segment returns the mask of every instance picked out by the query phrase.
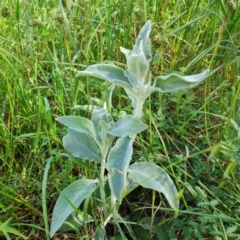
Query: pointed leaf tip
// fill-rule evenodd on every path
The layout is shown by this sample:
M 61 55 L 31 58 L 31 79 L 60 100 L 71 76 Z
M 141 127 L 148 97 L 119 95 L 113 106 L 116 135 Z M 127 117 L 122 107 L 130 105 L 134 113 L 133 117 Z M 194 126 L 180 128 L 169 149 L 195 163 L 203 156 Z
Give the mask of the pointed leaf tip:
M 96 64 L 88 67 L 83 71 L 79 71 L 77 76 L 84 75 L 85 75 L 101 79 L 106 81 L 112 84 L 114 84 L 121 87 L 130 87 L 131 85 L 128 79 L 125 75 L 125 71 L 121 68 L 118 67 L 114 65 L 106 64 Z
M 160 76 L 156 77 L 155 82 L 156 91 L 165 92 L 169 92 L 176 91 L 182 89 L 191 88 L 197 85 L 208 77 L 210 70 L 208 69 L 199 74 L 192 75 L 186 76 L 182 76 L 175 73 L 170 74 L 165 76 Z
M 57 121 L 68 127 L 73 130 L 78 132 L 82 132 L 90 135 L 94 137 L 95 135 L 95 131 L 92 122 L 88 119 L 83 117 L 75 116 L 64 116 L 56 118 Z
M 96 180 L 84 179 L 79 179 L 81 180 L 77 180 L 68 186 L 63 190 L 56 203 L 53 210 L 52 221 L 50 231 L 50 237 L 52 237 L 56 232 L 62 226 L 64 222 L 73 211 L 74 213 L 74 209 L 72 206 L 76 208 L 78 208 L 81 203 L 88 195 L 97 181 Z
M 132 180 L 136 182 L 143 187 L 152 189 L 162 193 L 166 198 L 167 199 L 169 204 L 173 209 L 177 209 L 179 206 L 179 201 L 177 200 L 176 199 L 178 192 L 174 183 L 166 171 L 157 165 L 152 163 L 144 162 L 138 162 L 140 163 L 135 163 L 129 167 L 128 171 L 129 173 L 129 178 L 134 179 Z
M 117 122 L 115 124 L 112 128 L 112 129 L 108 131 L 108 133 L 114 136 L 123 137 L 140 133 L 141 132 L 148 128 L 148 126 L 142 122 L 142 121 L 135 117 L 130 115 L 126 115 Z

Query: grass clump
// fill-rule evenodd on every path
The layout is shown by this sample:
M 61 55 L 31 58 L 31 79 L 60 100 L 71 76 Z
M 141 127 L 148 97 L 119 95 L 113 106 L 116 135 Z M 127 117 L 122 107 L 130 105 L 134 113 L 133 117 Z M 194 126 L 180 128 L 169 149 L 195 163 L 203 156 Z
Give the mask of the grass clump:
M 108 86 L 104 83 L 76 77 L 76 71 L 85 69 L 89 65 L 106 61 L 125 62 L 124 57 L 119 50 L 119 45 L 131 49 L 139 30 L 148 19 L 152 20 L 153 28 L 151 35 L 153 48 L 160 58 L 158 63 L 152 66 L 152 72 L 154 77 L 176 71 L 182 74 L 193 74 L 209 67 L 213 72 L 212 76 L 199 87 L 192 90 L 184 90 L 165 95 L 156 92 L 147 101 L 143 117 L 150 128 L 136 139 L 133 160 L 141 159 L 158 164 L 168 172 L 183 193 L 178 216 L 174 217 L 163 198 L 150 190 L 137 189 L 123 201 L 120 211 L 126 217 L 120 227 L 116 229 L 110 224 L 106 230 L 108 236 L 117 236 L 123 233 L 129 239 L 140 239 L 139 232 L 143 239 L 237 239 L 239 234 L 239 130 L 239 33 L 238 29 L 240 14 L 237 1 L 167 1 L 161 0 L 141 1 L 137 0 L 127 3 L 90 0 L 79 3 L 75 1 L 22 2 L 6 1 L 0 6 L 0 132 L 0 186 L 1 226 L 9 226 L 0 229 L 2 235 L 9 239 L 18 239 L 18 232 L 31 239 L 45 239 L 48 233 L 47 223 L 51 221 L 51 213 L 60 191 L 74 180 L 81 178 L 83 174 L 89 178 L 94 178 L 98 171 L 97 166 L 88 162 L 75 163 L 76 159 L 69 156 L 62 146 L 61 138 L 64 133 L 62 127 L 56 123 L 55 118 L 64 115 L 78 115 L 90 117 L 85 111 L 73 107 L 77 105 L 89 105 L 101 99 Z M 77 232 L 72 231 L 57 235 L 53 239 L 73 238 L 78 239 L 85 235 L 90 238 L 100 218 L 97 212 L 92 212 L 93 221 Z M 115 117 L 130 112 L 128 99 L 120 89 L 115 89 L 113 102 Z M 43 176 L 48 158 L 51 162 L 47 180 Z M 85 206 L 84 210 L 90 214 L 92 208 Z M 43 184 L 46 184 L 45 195 L 41 193 Z

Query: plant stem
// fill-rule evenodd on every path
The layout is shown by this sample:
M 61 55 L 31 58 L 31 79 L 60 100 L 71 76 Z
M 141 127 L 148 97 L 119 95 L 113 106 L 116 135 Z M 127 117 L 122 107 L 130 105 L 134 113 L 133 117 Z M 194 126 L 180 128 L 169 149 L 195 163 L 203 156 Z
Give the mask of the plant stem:
M 102 159 L 100 173 L 100 195 L 103 206 L 103 210 L 106 215 L 107 211 L 106 204 L 106 199 L 104 185 L 105 185 L 104 182 L 104 175 L 106 162 L 106 158 L 104 154 L 104 158 Z
M 136 108 L 134 112 L 134 117 L 139 118 L 139 120 L 142 116 L 142 110 L 144 102 L 140 97 L 138 100 L 137 98 L 137 103 Z

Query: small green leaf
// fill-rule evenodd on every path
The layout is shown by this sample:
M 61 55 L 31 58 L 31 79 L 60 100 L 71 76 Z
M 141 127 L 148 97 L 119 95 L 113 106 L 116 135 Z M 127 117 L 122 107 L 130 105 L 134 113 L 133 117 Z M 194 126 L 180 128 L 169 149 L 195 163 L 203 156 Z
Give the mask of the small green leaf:
M 68 134 L 67 135 L 63 137 L 63 145 L 67 151 L 73 155 L 75 157 L 83 159 L 92 160 L 97 162 L 101 162 L 102 161 L 102 157 L 100 152 L 95 142 L 94 141 L 88 134 L 84 133 L 77 132 L 69 128 L 68 130 Z
M 180 89 L 191 88 L 197 85 L 208 77 L 209 70 L 205 70 L 205 71 L 199 74 L 186 76 L 181 76 L 177 74 L 173 73 L 165 76 L 158 76 L 155 80 L 155 90 L 161 92 L 170 92 L 180 90 Z
M 134 163 L 133 165 L 129 166 L 128 173 L 129 171 L 129 178 L 134 180 L 135 181 L 140 185 L 146 188 L 149 188 L 159 192 L 162 192 L 168 201 L 170 206 L 176 210 L 179 206 L 179 201 L 175 199 L 178 193 L 174 183 L 169 176 L 162 168 L 155 164 L 146 162 L 142 162 L 140 163 Z
M 127 136 L 128 137 L 119 138 L 116 143 L 110 151 L 107 161 L 107 168 L 109 172 L 108 177 L 110 188 L 114 195 L 117 199 L 121 199 L 124 189 L 126 186 L 126 179 L 127 171 L 132 155 L 133 151 L 133 147 L 132 147 L 134 139 Z
M 152 63 L 154 65 L 160 63 L 161 58 L 161 54 L 160 53 L 156 53 L 154 56 Z
M 81 179 L 74 182 L 68 186 L 63 190 L 56 203 L 53 210 L 52 221 L 50 232 L 50 237 L 52 237 L 56 232 L 63 224 L 68 217 L 73 211 L 74 213 L 74 208 L 70 205 L 72 205 L 76 208 L 78 208 L 82 201 L 86 198 L 96 182 L 96 180 L 82 179 Z
M 142 121 L 135 117 L 131 115 L 126 115 L 117 122 L 115 124 L 109 132 L 108 130 L 108 133 L 114 136 L 123 137 L 137 134 L 148 128 L 148 126 L 142 122 Z
M 123 69 L 113 65 L 105 64 L 97 64 L 89 66 L 87 69 L 86 69 L 83 71 L 79 71 L 77 76 L 84 75 L 86 75 L 98 78 L 104 80 L 105 80 L 112 84 L 122 87 L 126 87 L 131 88 L 131 85 L 127 77 L 126 75 L 125 77 L 125 72 Z
M 94 129 L 93 124 L 89 119 L 77 116 L 65 116 L 61 117 L 58 117 L 56 120 L 61 123 L 75 131 L 85 133 L 90 135 L 93 137 L 95 137 L 95 133 Z
M 231 161 L 228 165 L 224 172 L 223 177 L 223 178 L 228 179 L 230 175 L 232 175 L 234 171 L 236 163 L 235 161 Z

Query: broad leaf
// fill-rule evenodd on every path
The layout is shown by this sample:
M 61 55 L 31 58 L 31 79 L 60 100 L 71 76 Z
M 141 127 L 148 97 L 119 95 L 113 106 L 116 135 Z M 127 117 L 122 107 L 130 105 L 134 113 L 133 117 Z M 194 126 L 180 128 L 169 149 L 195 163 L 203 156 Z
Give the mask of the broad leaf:
M 75 157 L 83 159 L 92 160 L 97 162 L 101 162 L 102 161 L 102 157 L 100 152 L 95 142 L 88 134 L 84 133 L 77 132 L 69 128 L 68 130 L 68 134 L 67 135 L 63 137 L 63 145 L 68 152 L 69 152 Z
M 165 76 L 160 76 L 156 77 L 155 82 L 155 89 L 156 91 L 165 92 L 170 92 L 180 90 L 180 89 L 191 88 L 197 85 L 208 77 L 209 70 L 205 70 L 205 71 L 199 74 L 187 76 L 181 76 L 177 74 L 173 73 Z
M 112 84 L 122 87 L 126 87 L 131 88 L 131 85 L 128 79 L 125 75 L 125 71 L 123 69 L 113 65 L 105 64 L 97 64 L 89 66 L 87 69 L 83 70 L 85 71 L 80 71 L 78 72 L 78 76 L 81 75 L 86 75 L 98 78 L 104 80 L 105 80 Z
M 175 199 L 178 193 L 178 192 L 173 181 L 172 181 L 170 177 L 162 168 L 155 164 L 146 162 L 142 162 L 140 163 L 134 163 L 133 165 L 129 166 L 128 173 L 129 171 L 129 178 L 133 179 L 135 181 L 140 185 L 146 188 L 149 188 L 155 190 L 159 192 L 162 192 L 168 201 L 170 206 L 176 210 L 179 206 L 179 201 Z
M 124 136 L 134 135 L 139 133 L 148 128 L 148 126 L 142 122 L 142 121 L 135 117 L 131 115 L 126 115 L 117 122 L 115 124 L 110 131 L 108 131 L 109 134 L 120 137 L 126 137 Z
M 74 207 L 73 209 L 72 205 L 76 208 L 78 208 L 82 201 L 86 198 L 96 182 L 96 180 L 82 179 L 81 179 L 74 182 L 64 189 L 58 199 L 54 207 L 52 218 L 52 222 L 50 232 L 50 236 L 52 237 L 56 232 L 63 224 L 68 217 L 73 211 L 74 213 Z
M 68 127 L 75 131 L 85 133 L 90 135 L 93 137 L 95 137 L 95 133 L 94 129 L 93 124 L 89 119 L 77 116 L 65 116 L 61 117 L 58 117 L 56 120 Z
M 132 147 L 134 139 L 127 136 L 128 137 L 119 138 L 116 143 L 111 150 L 108 157 L 107 162 L 107 168 L 109 172 L 108 177 L 110 188 L 114 195 L 117 199 L 121 199 L 124 189 L 126 186 L 126 179 L 127 171 L 132 155 L 133 151 L 133 147 Z
M 145 81 L 146 76 L 149 70 L 149 64 L 143 52 L 142 52 L 139 54 L 132 53 L 127 60 L 128 71 L 138 79 L 140 85 L 143 85 Z

